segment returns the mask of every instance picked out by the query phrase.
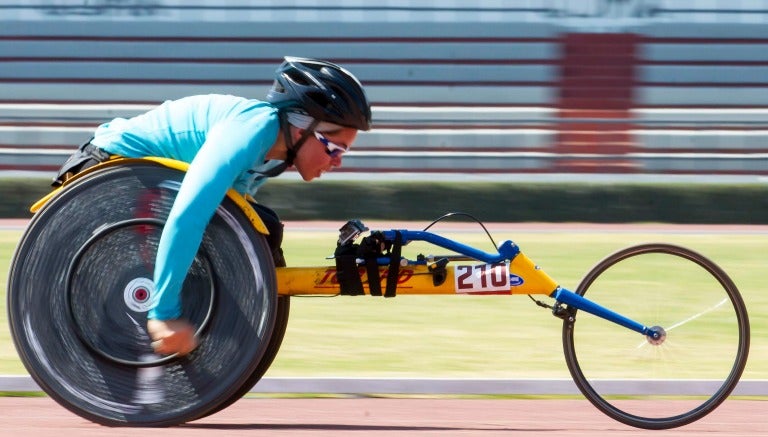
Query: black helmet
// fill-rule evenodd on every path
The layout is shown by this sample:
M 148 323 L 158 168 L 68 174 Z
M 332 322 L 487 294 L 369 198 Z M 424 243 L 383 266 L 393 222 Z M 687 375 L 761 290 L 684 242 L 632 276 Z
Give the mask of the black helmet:
M 267 101 L 277 104 L 285 103 L 285 108 L 299 108 L 317 120 L 328 122 L 365 131 L 370 130 L 371 114 L 370 105 L 360 82 L 347 70 L 330 62 L 308 58 L 286 57 L 276 71 L 274 84 L 267 96 Z

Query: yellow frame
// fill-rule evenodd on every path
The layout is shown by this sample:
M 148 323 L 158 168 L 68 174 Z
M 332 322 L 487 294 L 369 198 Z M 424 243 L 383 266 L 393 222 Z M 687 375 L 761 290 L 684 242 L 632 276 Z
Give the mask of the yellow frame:
M 340 294 L 340 288 L 336 276 L 336 267 L 331 265 L 326 267 L 291 267 L 277 268 L 277 287 L 279 295 L 335 295 Z M 424 264 L 401 267 L 396 292 L 402 295 L 463 294 L 490 294 L 481 292 L 476 293 L 458 291 L 455 285 L 456 266 L 446 266 L 446 280 L 437 286 L 433 282 L 433 275 Z M 491 294 L 540 294 L 551 295 L 558 287 L 558 283 L 537 266 L 523 253 L 518 253 L 509 264 L 509 272 L 521 278 L 519 285 L 510 285 L 508 292 L 495 292 Z M 359 271 L 364 287 L 365 294 L 369 296 L 370 292 L 367 284 L 368 280 L 365 267 L 359 267 Z M 389 267 L 379 267 L 379 276 L 382 280 L 382 290 Z

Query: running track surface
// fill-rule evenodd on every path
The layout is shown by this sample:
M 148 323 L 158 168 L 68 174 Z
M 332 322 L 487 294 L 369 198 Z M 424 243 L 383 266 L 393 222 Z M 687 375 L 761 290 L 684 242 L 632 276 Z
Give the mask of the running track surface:
M 352 398 L 346 399 L 242 399 L 223 411 L 204 419 L 175 427 L 160 429 L 132 428 L 110 428 L 91 423 L 71 413 L 48 398 L 0 398 L 0 434 L 10 436 L 36 437 L 47 436 L 63 437 L 98 436 L 120 437 L 137 436 L 189 437 L 202 436 L 335 436 L 503 436 L 684 436 L 731 437 L 768 435 L 767 401 L 728 400 L 711 414 L 692 424 L 671 430 L 653 431 L 635 429 L 614 421 L 601 413 L 585 400 L 532 400 Z
M 605 416 L 585 400 L 525 400 L 377 398 L 311 399 L 247 398 L 210 417 L 176 427 L 159 430 L 136 428 L 108 428 L 90 422 L 73 414 L 46 397 L 38 398 L 0 397 L 0 435 L 34 437 L 85 437 L 98 436 L 121 437 L 159 435 L 164 437 L 183 436 L 335 436 L 489 436 L 645 436 L 726 436 L 731 437 L 768 435 L 768 401 L 729 399 L 711 414 L 692 424 L 671 430 L 649 431 L 631 428 Z M 670 232 L 767 232 L 766 226 L 714 226 L 634 226 L 635 230 Z M 286 229 L 338 230 L 339 223 L 313 223 L 286 223 Z M 575 229 L 572 224 L 540 226 L 506 224 L 503 228 L 514 230 L 548 230 Z M 603 230 L 628 231 L 633 225 L 600 225 Z M 11 227 L 23 227 L 26 221 L 0 221 Z M 597 229 L 596 225 L 578 225 L 578 230 Z M 389 223 L 388 228 L 404 228 L 395 223 Z

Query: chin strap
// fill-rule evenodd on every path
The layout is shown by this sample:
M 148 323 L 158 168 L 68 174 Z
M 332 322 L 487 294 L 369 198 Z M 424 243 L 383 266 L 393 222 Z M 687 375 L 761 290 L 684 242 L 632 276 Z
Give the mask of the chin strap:
M 290 129 L 290 125 L 287 119 L 287 115 L 285 111 L 279 111 L 279 118 L 282 131 L 287 149 L 287 156 L 285 162 L 285 168 L 292 166 L 300 148 L 302 147 L 309 136 L 313 134 L 314 130 L 319 123 L 319 120 L 313 120 L 311 124 L 306 128 L 300 138 L 293 144 L 292 141 Z

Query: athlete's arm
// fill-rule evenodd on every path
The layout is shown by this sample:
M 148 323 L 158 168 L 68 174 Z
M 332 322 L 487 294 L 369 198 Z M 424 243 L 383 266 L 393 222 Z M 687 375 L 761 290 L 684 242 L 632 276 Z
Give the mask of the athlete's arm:
M 180 292 L 188 270 L 197 252 L 207 224 L 235 180 L 255 162 L 263 160 L 267 151 L 275 141 L 279 124 L 274 113 L 265 113 L 245 121 L 235 120 L 219 123 L 210 130 L 204 144 L 191 163 L 170 212 L 159 242 L 154 275 L 156 290 L 155 302 L 147 317 L 151 319 L 165 320 L 179 318 L 181 314 Z

